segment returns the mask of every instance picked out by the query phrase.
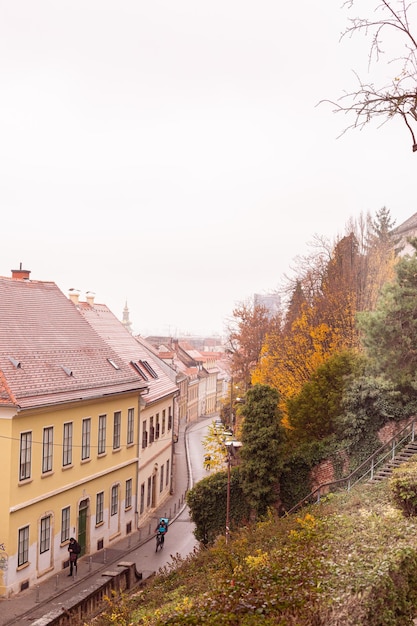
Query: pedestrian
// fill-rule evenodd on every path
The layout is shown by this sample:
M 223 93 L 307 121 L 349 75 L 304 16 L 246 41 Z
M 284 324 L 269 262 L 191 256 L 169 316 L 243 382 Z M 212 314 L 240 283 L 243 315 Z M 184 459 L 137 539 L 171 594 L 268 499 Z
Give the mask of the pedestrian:
M 81 552 L 81 548 L 78 542 L 71 536 L 68 547 L 69 555 L 70 571 L 68 576 L 72 576 L 75 568 L 75 573 L 77 573 L 77 562 L 78 556 Z

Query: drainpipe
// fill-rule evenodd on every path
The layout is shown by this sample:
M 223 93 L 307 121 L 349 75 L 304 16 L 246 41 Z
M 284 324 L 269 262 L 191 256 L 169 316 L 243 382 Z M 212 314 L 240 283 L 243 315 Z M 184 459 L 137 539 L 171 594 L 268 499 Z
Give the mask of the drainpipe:
M 172 398 L 172 415 L 171 438 L 171 451 L 170 474 L 170 495 L 174 494 L 174 446 L 178 441 L 180 425 L 178 416 L 178 422 L 176 426 L 176 414 L 175 410 L 176 400 L 179 396 L 179 391 Z

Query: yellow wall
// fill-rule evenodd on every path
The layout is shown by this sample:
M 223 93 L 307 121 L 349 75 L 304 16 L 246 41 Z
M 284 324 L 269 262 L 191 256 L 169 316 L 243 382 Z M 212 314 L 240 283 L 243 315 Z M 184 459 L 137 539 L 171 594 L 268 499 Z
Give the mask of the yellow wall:
M 20 412 L 11 419 L 2 419 L 4 412 L 0 413 L 0 448 L 4 474 L 1 486 L 2 506 L 0 510 L 0 547 L 4 548 L 3 557 L 0 550 L 0 595 L 7 595 L 12 592 L 19 592 L 21 582 L 28 580 L 32 583 L 42 576 L 61 570 L 68 556 L 67 542 L 61 543 L 61 524 L 62 508 L 70 506 L 70 535 L 78 536 L 78 509 L 81 501 L 87 501 L 88 505 L 86 551 L 97 551 L 97 541 L 102 540 L 105 547 L 115 537 L 126 534 L 126 526 L 130 523 L 131 531 L 135 530 L 135 519 L 137 480 L 139 403 L 137 394 L 126 394 L 118 397 L 111 397 L 87 403 L 79 403 L 42 411 Z M 20 440 L 21 432 L 32 431 L 32 459 L 30 480 L 19 481 Z M 43 428 L 53 425 L 53 470 L 42 475 Z M 72 464 L 64 469 L 62 462 L 63 422 L 73 422 Z M 18 568 L 18 531 L 24 526 L 29 526 L 29 562 Z M 51 548 L 40 555 L 39 550 L 40 520 L 46 516 L 51 516 Z M 90 455 L 89 460 L 81 461 L 82 431 L 82 418 L 91 418 Z M 107 414 L 106 451 L 103 455 L 97 455 L 98 431 L 98 417 L 102 414 Z M 120 449 L 113 450 L 113 418 L 116 411 L 121 411 Z M 98 527 L 95 523 L 96 493 L 104 491 L 104 521 Z M 134 408 L 134 433 L 132 445 L 127 445 L 127 417 L 129 408 Z M 117 515 L 109 516 L 112 485 L 119 485 L 118 492 L 119 505 Z M 126 482 L 132 478 L 132 506 L 125 510 L 124 502 Z

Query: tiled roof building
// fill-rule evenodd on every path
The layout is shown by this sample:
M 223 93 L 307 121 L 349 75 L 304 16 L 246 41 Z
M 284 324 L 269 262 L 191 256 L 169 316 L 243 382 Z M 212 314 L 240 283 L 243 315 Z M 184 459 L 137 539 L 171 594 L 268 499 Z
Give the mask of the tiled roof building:
M 172 386 L 158 370 L 156 381 L 141 373 L 141 369 L 130 364 L 127 352 L 115 348 L 105 333 L 100 334 L 76 306 L 77 297 L 67 298 L 54 283 L 30 280 L 30 272 L 21 269 L 12 271 L 12 277 L 0 277 L 0 453 L 2 460 L 0 527 L 2 566 L 0 570 L 0 595 L 5 597 L 37 584 L 44 577 L 52 576 L 68 566 L 68 543 L 70 536 L 77 537 L 84 553 L 90 554 L 109 546 L 115 538 L 128 534 L 169 491 L 171 478 Z M 142 434 L 141 409 L 152 412 L 161 393 L 165 399 L 160 415 L 153 415 L 155 429 L 160 419 L 160 440 L 164 431 L 163 453 L 148 441 L 142 452 L 145 462 L 148 455 L 158 452 L 151 477 L 141 477 L 138 452 Z M 135 341 L 120 321 L 123 334 Z

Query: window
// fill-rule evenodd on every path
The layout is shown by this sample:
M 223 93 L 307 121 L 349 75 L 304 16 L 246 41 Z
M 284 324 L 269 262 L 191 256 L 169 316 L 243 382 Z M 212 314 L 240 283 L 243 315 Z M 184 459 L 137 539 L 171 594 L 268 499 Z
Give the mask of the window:
M 24 528 L 19 529 L 18 538 L 18 567 L 28 563 L 29 543 L 29 526 L 25 526 Z
M 151 477 L 148 477 L 147 490 L 147 507 L 149 507 L 151 502 L 151 488 L 152 482 Z
M 96 525 L 100 524 L 103 522 L 104 518 L 104 492 L 98 492 L 96 498 Z
M 127 431 L 127 443 L 128 445 L 133 443 L 134 441 L 134 411 L 133 407 L 128 409 Z
M 51 516 L 48 516 L 41 519 L 40 532 L 40 553 L 42 554 L 50 549 L 50 534 L 51 520 Z
M 100 415 L 99 417 L 98 432 L 98 454 L 104 454 L 106 451 L 106 420 L 107 416 L 105 415 Z
M 172 426 L 172 418 L 171 407 L 169 407 L 168 422 L 168 431 L 171 430 Z
M 91 429 L 91 418 L 85 418 L 82 422 L 82 441 L 81 460 L 85 460 L 90 458 L 90 451 Z
M 112 488 L 111 493 L 111 514 L 112 516 L 117 514 L 118 512 L 118 485 L 114 485 Z
M 65 543 L 64 542 L 69 540 L 70 536 L 70 508 L 69 506 L 62 509 L 61 520 L 61 543 Z
M 72 464 L 72 444 L 73 426 L 72 422 L 64 423 L 63 438 L 63 466 L 67 466 Z
M 126 510 L 132 506 L 132 479 L 128 479 L 127 481 L 126 479 L 126 484 L 125 505 Z
M 166 422 L 166 412 L 165 408 L 162 412 L 162 436 L 165 432 Z
M 150 365 L 148 361 L 139 360 L 138 363 L 143 367 L 144 367 L 147 372 L 152 378 L 157 379 L 158 377 L 157 373 L 155 371 Z
M 155 436 L 154 420 L 153 416 L 151 417 L 150 418 L 149 439 L 149 444 L 153 443 Z
M 146 425 L 147 423 L 145 419 L 142 423 L 142 449 L 146 448 L 148 444 L 148 434 L 146 429 Z
M 168 485 L 169 479 L 169 472 L 170 462 L 171 461 L 167 460 L 166 465 L 166 485 Z
M 23 480 L 31 478 L 31 462 L 32 440 L 32 432 L 27 432 L 25 433 L 21 433 L 20 444 L 20 461 L 19 480 Z
M 159 439 L 160 433 L 159 412 L 158 414 L 157 412 L 156 417 L 156 422 L 155 435 L 155 439 Z
M 114 413 L 114 417 L 113 438 L 113 449 L 115 450 L 120 448 L 121 425 L 121 413 L 122 412 L 118 411 Z
M 53 451 L 53 427 L 48 427 L 43 429 L 43 449 L 42 472 L 44 473 L 52 471 Z
M 145 483 L 142 483 L 140 489 L 140 514 L 143 514 L 144 510 L 145 502 Z
M 160 472 L 160 492 L 164 491 L 163 490 L 164 484 L 164 465 L 161 465 Z

